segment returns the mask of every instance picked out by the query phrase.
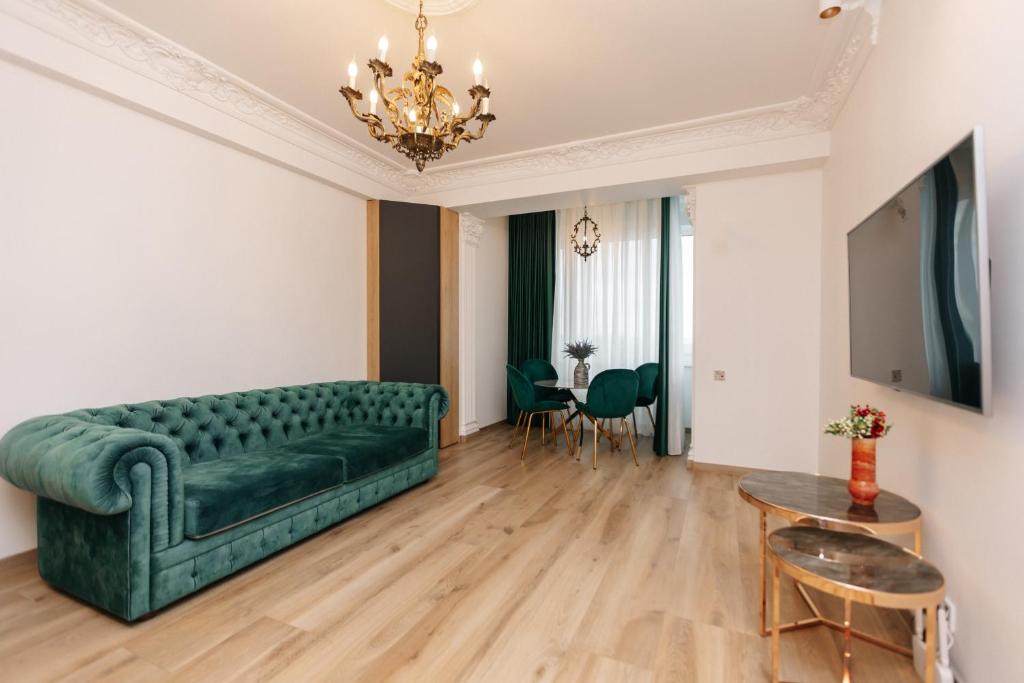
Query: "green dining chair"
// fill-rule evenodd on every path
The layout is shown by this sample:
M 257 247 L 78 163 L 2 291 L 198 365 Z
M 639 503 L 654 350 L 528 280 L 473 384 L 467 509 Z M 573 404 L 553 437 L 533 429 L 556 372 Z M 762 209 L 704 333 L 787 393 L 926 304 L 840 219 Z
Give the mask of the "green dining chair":
M 554 366 L 548 360 L 534 358 L 525 360 L 520 366 L 521 372 L 533 383 L 543 380 L 558 380 L 558 374 Z M 538 398 L 544 400 L 553 400 L 565 403 L 574 402 L 574 396 L 570 390 L 550 387 L 542 387 L 534 385 Z
M 519 411 L 519 418 L 508 446 L 512 446 L 522 426 L 524 432 L 523 445 L 521 460 L 525 458 L 531 426 L 534 416 L 541 415 L 541 434 L 542 446 L 545 442 L 545 418 L 555 414 L 560 416 L 563 435 L 569 454 L 573 455 L 573 446 L 568 436 L 567 423 L 567 417 L 568 409 L 565 403 L 551 400 L 543 400 L 537 398 L 532 382 L 519 370 L 510 364 L 506 365 L 508 380 L 514 400 Z
M 658 396 L 659 374 L 660 368 L 659 363 L 644 363 L 635 370 L 639 378 L 639 390 L 635 408 L 645 408 L 649 415 L 652 425 L 655 426 L 655 419 L 650 406 L 654 404 Z
M 561 403 L 565 403 L 567 407 L 576 399 L 570 390 L 551 387 L 544 387 L 536 385 L 536 381 L 547 380 L 558 380 L 557 370 L 548 360 L 537 358 L 531 358 L 522 362 L 519 369 L 530 381 L 536 396 L 539 400 L 557 401 Z M 546 417 L 549 421 L 548 427 L 552 438 L 556 437 L 553 416 Z
M 636 426 L 631 430 L 627 418 L 631 417 L 636 404 L 639 388 L 639 377 L 636 371 L 628 369 L 614 369 L 601 372 L 590 383 L 586 402 L 576 401 L 577 410 L 594 424 L 593 456 L 593 468 L 597 470 L 597 453 L 599 436 L 603 434 L 615 448 L 616 442 L 612 435 L 602 426 L 605 421 L 619 419 L 619 437 L 621 441 L 623 428 L 629 438 L 635 465 L 639 467 L 634 434 Z M 576 455 L 578 461 L 580 457 L 581 449 Z

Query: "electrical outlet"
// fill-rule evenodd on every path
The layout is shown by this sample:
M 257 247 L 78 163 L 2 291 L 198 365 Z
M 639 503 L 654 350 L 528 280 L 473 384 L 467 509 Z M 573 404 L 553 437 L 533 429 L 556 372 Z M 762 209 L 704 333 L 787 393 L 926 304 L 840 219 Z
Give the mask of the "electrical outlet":
M 714 381 L 726 381 L 726 374 L 724 370 L 714 370 L 713 377 Z
M 899 383 L 903 381 L 903 376 L 902 369 L 893 369 L 891 372 L 891 383 Z

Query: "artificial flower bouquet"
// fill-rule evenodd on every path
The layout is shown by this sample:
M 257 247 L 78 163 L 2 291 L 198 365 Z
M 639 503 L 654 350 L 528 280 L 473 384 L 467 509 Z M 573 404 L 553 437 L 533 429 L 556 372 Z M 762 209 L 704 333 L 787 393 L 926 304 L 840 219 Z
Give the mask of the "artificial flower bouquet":
M 887 423 L 886 413 L 869 405 L 852 405 L 848 416 L 828 423 L 825 429 L 826 434 L 852 439 L 874 439 L 886 436 L 893 425 Z

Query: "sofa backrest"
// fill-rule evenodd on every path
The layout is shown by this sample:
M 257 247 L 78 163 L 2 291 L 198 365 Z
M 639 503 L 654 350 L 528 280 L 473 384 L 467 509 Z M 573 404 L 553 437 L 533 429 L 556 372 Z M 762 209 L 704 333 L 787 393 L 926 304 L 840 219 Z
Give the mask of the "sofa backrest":
M 427 426 L 421 410 L 408 410 L 401 393 L 411 385 L 391 385 L 357 381 L 325 383 L 121 405 L 71 412 L 69 416 L 95 423 L 132 428 L 166 435 L 175 441 L 192 462 L 203 462 L 223 456 L 275 448 L 293 440 L 347 424 L 368 422 L 402 426 Z

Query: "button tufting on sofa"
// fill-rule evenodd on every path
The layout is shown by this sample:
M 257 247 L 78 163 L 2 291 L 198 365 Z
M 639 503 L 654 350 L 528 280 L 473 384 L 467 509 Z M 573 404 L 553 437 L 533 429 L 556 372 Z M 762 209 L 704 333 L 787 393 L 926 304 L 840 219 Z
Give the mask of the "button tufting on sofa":
M 17 486 L 54 499 L 38 513 L 76 507 L 81 522 L 62 522 L 66 531 L 84 534 L 97 524 L 116 524 L 121 513 L 130 512 L 132 529 L 148 536 L 152 554 L 141 557 L 120 548 L 102 546 L 120 537 L 114 534 L 87 551 L 71 551 L 46 531 L 55 525 L 40 524 L 39 562 L 49 568 L 44 578 L 61 588 L 131 621 L 233 571 L 434 474 L 436 465 L 436 421 L 448 411 L 447 397 L 439 386 L 358 382 L 328 383 L 82 410 L 23 422 L 0 441 L 0 473 Z M 224 481 L 238 480 L 230 465 L 236 458 L 243 473 L 255 463 L 245 461 L 256 453 L 275 451 L 284 459 L 300 455 L 292 447 L 330 433 L 363 430 L 363 434 L 346 442 L 350 455 L 324 453 L 324 457 L 353 458 L 365 444 L 378 443 L 370 427 L 388 430 L 430 430 L 425 442 L 422 437 L 381 447 L 372 468 L 351 460 L 345 482 L 334 493 L 318 493 L 315 512 L 274 532 L 267 526 L 292 518 L 289 509 L 304 503 L 286 501 L 284 509 L 259 509 L 256 517 L 202 539 L 183 541 L 186 493 L 183 473 L 196 473 L 219 462 L 230 471 Z M 112 575 L 118 577 L 99 594 L 92 590 L 101 557 L 125 558 Z M 148 495 L 132 491 L 138 464 L 146 465 Z M 243 539 L 265 528 L 267 534 L 256 547 Z M 217 550 L 221 538 L 237 546 Z M 159 559 L 164 556 L 176 558 L 168 564 Z

